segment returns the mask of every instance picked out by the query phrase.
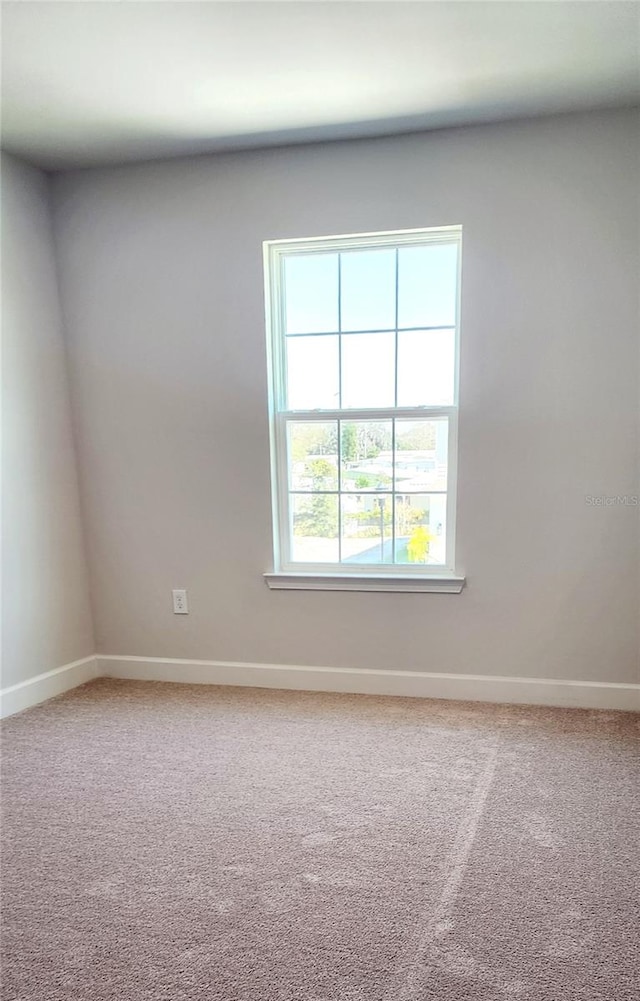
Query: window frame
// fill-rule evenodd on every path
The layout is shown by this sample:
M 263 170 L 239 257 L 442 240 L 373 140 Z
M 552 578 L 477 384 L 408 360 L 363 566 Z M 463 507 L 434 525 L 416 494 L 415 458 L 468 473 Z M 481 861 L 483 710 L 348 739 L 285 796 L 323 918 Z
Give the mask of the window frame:
M 456 576 L 455 554 L 458 445 L 462 225 L 438 227 L 326 237 L 271 240 L 263 242 L 268 375 L 274 570 L 264 576 L 271 587 L 305 587 L 305 581 L 315 589 L 323 586 L 340 588 L 340 581 L 347 581 L 350 590 L 359 579 L 365 589 L 386 590 L 380 582 L 409 582 L 402 590 L 427 590 L 460 591 L 465 578 Z M 289 410 L 287 406 L 286 332 L 284 262 L 287 255 L 318 254 L 355 250 L 392 249 L 454 243 L 457 248 L 457 260 L 454 345 L 453 397 L 452 404 L 403 407 Z M 289 474 L 287 459 L 287 421 L 310 422 L 410 419 L 425 420 L 438 418 L 448 418 L 447 502 L 446 507 L 446 564 L 410 564 L 302 563 L 291 559 L 290 547 Z M 340 466 L 340 430 L 338 424 L 338 470 Z M 420 581 L 434 583 L 433 587 L 420 587 Z M 396 364 L 398 339 L 396 327 Z M 340 500 L 339 486 L 335 492 Z

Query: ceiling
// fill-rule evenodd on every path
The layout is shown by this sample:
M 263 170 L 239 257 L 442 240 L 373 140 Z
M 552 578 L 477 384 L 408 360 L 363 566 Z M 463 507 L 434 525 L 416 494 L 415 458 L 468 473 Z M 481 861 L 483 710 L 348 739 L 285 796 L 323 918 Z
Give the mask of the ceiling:
M 202 152 L 400 132 L 573 110 L 640 103 L 640 4 L 627 2 L 427 2 L 314 2 L 307 0 L 236 2 L 69 2 L 18 0 L 2 3 L 2 146 L 49 170 Z

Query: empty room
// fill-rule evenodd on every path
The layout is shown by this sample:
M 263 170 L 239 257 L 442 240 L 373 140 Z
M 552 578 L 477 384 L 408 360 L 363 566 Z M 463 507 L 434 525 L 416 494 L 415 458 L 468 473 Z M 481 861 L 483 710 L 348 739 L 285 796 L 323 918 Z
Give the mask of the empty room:
M 637 1001 L 640 986 L 640 3 L 285 0 L 254 2 L 8 0 L 2 3 L 2 356 L 1 1001 Z

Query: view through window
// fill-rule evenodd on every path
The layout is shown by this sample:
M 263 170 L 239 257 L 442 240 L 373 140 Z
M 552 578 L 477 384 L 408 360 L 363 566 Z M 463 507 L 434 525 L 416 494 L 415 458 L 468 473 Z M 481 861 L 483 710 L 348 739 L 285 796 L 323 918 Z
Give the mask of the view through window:
M 270 351 L 276 569 L 344 573 L 429 573 L 453 568 L 457 418 L 457 362 L 461 227 L 265 244 Z

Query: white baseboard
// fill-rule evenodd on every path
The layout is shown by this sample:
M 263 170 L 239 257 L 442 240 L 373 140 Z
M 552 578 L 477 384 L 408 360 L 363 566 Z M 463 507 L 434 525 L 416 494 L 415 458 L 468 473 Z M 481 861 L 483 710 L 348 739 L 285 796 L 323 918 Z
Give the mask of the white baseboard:
M 99 672 L 96 656 L 93 655 L 36 676 L 25 681 L 0 690 L 0 718 L 6 717 L 38 704 L 97 677 Z
M 0 691 L 0 717 L 10 716 L 98 677 L 266 688 L 399 696 L 600 709 L 640 711 L 640 684 L 631 684 L 437 673 L 280 665 L 217 661 L 96 655 L 66 665 Z
M 617 710 L 640 711 L 640 684 L 632 684 L 417 672 L 260 664 L 252 663 L 97 655 L 98 673 L 102 676 L 125 679 L 244 686 L 267 688 L 400 696 Z

